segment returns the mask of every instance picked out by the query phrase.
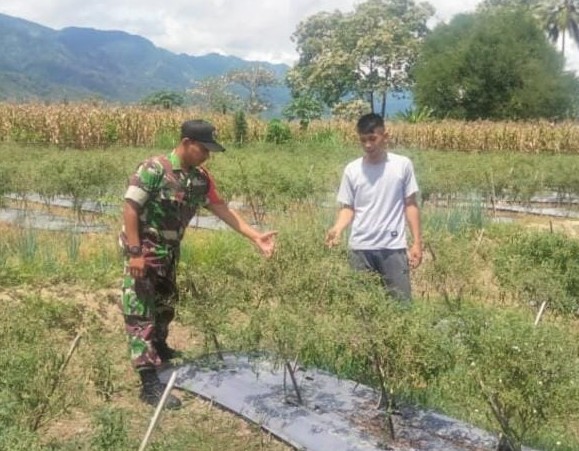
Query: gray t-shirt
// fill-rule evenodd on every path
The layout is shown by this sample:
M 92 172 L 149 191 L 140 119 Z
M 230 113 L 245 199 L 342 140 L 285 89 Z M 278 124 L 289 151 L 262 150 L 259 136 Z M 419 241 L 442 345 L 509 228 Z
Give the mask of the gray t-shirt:
M 403 249 L 407 247 L 406 236 L 405 199 L 418 191 L 418 187 L 414 173 L 412 162 L 406 157 L 389 152 L 385 161 L 375 164 L 365 163 L 362 157 L 353 161 L 347 165 L 344 171 L 337 198 L 338 202 L 354 208 L 354 217 L 349 242 L 349 248 L 356 250 Z

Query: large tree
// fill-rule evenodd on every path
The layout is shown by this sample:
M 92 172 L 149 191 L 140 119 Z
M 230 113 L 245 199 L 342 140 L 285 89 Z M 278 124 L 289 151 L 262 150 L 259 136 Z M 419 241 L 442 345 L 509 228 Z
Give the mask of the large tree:
M 435 11 L 428 3 L 417 4 L 412 0 L 368 0 L 357 5 L 352 13 L 332 12 L 323 12 L 310 17 L 300 24 L 292 37 L 299 53 L 299 61 L 288 75 L 288 83 L 294 96 L 302 96 L 306 93 L 317 98 L 329 107 L 333 107 L 342 100 L 355 98 L 367 100 L 373 112 L 377 101 L 381 102 L 380 111 L 384 116 L 387 92 L 406 90 L 410 85 L 409 70 L 417 56 L 420 42 L 428 31 L 426 24 Z
M 567 36 L 570 36 L 574 43 L 579 45 L 579 5 L 578 0 L 485 0 L 479 4 L 477 11 L 488 11 L 499 8 L 520 9 L 520 8 L 532 10 L 535 16 L 541 25 L 551 41 L 555 44 L 561 39 L 561 49 L 563 56 L 565 55 Z
M 564 59 L 550 44 L 537 22 L 527 9 L 501 9 L 493 11 L 457 16 L 448 24 L 439 25 L 425 42 L 420 59 L 414 71 L 416 82 L 414 93 L 418 106 L 432 108 L 435 116 L 467 119 L 518 119 L 544 117 L 554 118 L 563 116 L 572 108 L 577 88 L 577 78 L 564 71 Z
M 242 88 L 246 92 L 245 101 L 245 111 L 255 115 L 267 109 L 270 105 L 268 101 L 264 98 L 263 89 L 274 86 L 278 83 L 277 77 L 273 71 L 256 64 L 247 68 L 232 70 L 226 75 L 229 82 Z
M 191 97 L 193 105 L 200 107 L 202 109 L 221 113 L 225 114 L 229 111 L 235 111 L 241 109 L 242 102 L 238 95 L 232 92 L 230 86 L 230 82 L 227 76 L 216 76 L 194 81 L 193 86 L 188 92 Z
M 535 8 L 542 0 L 483 0 L 477 7 L 477 11 L 487 11 L 498 8 L 502 8 L 519 9 L 517 8 L 530 9 Z
M 247 67 L 230 71 L 221 76 L 209 77 L 198 81 L 194 81 L 193 86 L 188 92 L 192 99 L 193 104 L 205 109 L 224 113 L 234 110 L 241 110 L 253 114 L 259 113 L 269 108 L 269 102 L 264 98 L 263 89 L 279 84 L 274 72 L 259 65 L 252 65 Z
M 563 56 L 565 55 L 566 41 L 567 33 L 575 43 L 579 46 L 579 5 L 577 0 L 547 0 L 537 6 L 537 14 L 545 29 L 549 38 L 553 43 L 557 43 L 561 38 L 561 48 Z
M 184 106 L 185 102 L 185 97 L 183 93 L 172 91 L 163 90 L 161 91 L 157 91 L 144 98 L 141 103 L 145 105 L 161 107 L 165 109 L 171 109 L 176 107 L 180 107 Z

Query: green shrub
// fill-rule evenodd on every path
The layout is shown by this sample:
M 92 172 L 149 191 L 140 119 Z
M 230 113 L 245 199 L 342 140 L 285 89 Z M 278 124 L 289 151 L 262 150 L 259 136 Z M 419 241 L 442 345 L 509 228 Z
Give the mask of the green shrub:
M 429 121 L 433 119 L 433 110 L 427 106 L 420 108 L 407 108 L 406 110 L 398 112 L 395 116 L 395 120 L 411 123 L 418 123 L 425 122 Z
M 246 143 L 248 138 L 248 124 L 245 115 L 244 111 L 237 111 L 234 116 L 234 142 L 238 145 L 242 145 Z
M 0 307 L 0 342 L 4 344 L 0 350 L 0 367 L 4 368 L 0 382 L 0 430 L 15 428 L 33 431 L 67 409 L 76 402 L 78 393 L 72 390 L 73 386 L 65 383 L 67 375 L 61 373 L 65 350 L 60 347 L 57 340 L 59 333 L 70 334 L 79 324 L 81 315 L 78 310 L 66 305 L 30 297 L 20 304 Z
M 129 449 L 131 444 L 128 435 L 128 423 L 124 413 L 121 409 L 107 407 L 96 413 L 93 420 L 96 432 L 91 441 L 91 449 L 98 450 L 115 450 Z
M 578 349 L 576 343 L 563 331 L 556 327 L 548 326 L 535 327 L 532 322 L 518 314 L 508 313 L 501 314 L 471 310 L 461 312 L 457 334 L 464 346 L 470 375 L 480 397 L 487 405 L 487 414 L 497 431 L 502 433 L 516 451 L 533 436 L 536 437 L 547 428 L 550 422 L 561 420 L 570 412 L 574 411 L 579 394 L 579 388 L 576 384 L 579 373 Z
M 268 124 L 267 128 L 266 137 L 266 141 L 271 143 L 280 144 L 285 143 L 291 140 L 291 131 L 288 124 L 283 122 L 278 119 L 272 119 Z
M 505 243 L 497 249 L 497 253 L 494 259 L 495 275 L 502 288 L 511 291 L 524 302 L 537 307 L 543 302 L 547 302 L 548 308 L 563 314 L 579 314 L 579 241 L 562 234 L 536 233 L 522 232 L 513 236 Z

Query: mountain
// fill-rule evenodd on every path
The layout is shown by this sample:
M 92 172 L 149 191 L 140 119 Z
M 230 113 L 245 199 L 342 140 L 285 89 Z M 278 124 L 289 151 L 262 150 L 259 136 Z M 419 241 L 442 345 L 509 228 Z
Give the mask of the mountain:
M 98 97 L 106 100 L 127 103 L 138 102 L 155 91 L 166 90 L 182 92 L 191 87 L 193 80 L 222 75 L 231 70 L 248 67 L 256 63 L 235 57 L 216 54 L 197 56 L 173 53 L 155 46 L 151 41 L 139 36 L 120 31 L 105 31 L 87 28 L 72 27 L 56 30 L 22 19 L 0 14 L 0 100 L 22 101 L 31 100 L 72 100 Z M 282 108 L 290 99 L 290 92 L 283 85 L 265 90 L 265 95 L 272 104 L 268 116 L 279 114 Z M 410 107 L 411 101 L 389 98 L 388 114 Z M 264 67 L 271 70 L 282 80 L 288 69 L 288 65 L 259 62 Z
M 229 70 L 247 67 L 255 63 L 235 57 L 212 54 L 197 57 L 183 54 L 176 54 L 157 47 L 145 38 L 120 31 L 104 31 L 86 28 L 73 27 L 56 30 L 21 19 L 0 14 L 0 100 L 13 100 L 78 98 L 96 96 L 109 100 L 124 102 L 136 102 L 155 91 L 164 90 L 183 91 L 192 86 L 192 80 L 223 74 Z M 273 102 L 287 101 L 290 95 L 285 88 L 270 89 Z M 282 78 L 288 69 L 288 65 L 259 62 Z

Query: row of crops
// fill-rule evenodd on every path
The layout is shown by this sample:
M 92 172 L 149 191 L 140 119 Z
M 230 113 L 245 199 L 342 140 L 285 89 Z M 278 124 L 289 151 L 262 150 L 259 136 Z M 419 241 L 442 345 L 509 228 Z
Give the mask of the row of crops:
M 248 143 L 269 141 L 274 143 L 282 141 L 314 142 L 333 141 L 356 141 L 354 122 L 321 120 L 312 122 L 309 127 L 302 129 L 296 122 L 268 121 L 247 115 L 242 126 L 233 116 L 185 109 L 165 110 L 144 107 L 83 104 L 46 105 L 42 104 L 0 104 L 0 142 L 57 146 L 81 149 L 100 148 L 114 146 L 139 146 L 152 147 L 174 143 L 178 135 L 179 125 L 185 120 L 200 116 L 215 123 L 222 141 Z M 480 121 L 472 122 L 450 121 L 414 123 L 393 122 L 389 124 L 392 141 L 396 145 L 410 148 L 465 151 L 469 152 L 510 151 L 535 154 L 541 153 L 579 154 L 579 125 L 573 122 L 552 123 L 547 121 L 527 122 L 500 122 Z

